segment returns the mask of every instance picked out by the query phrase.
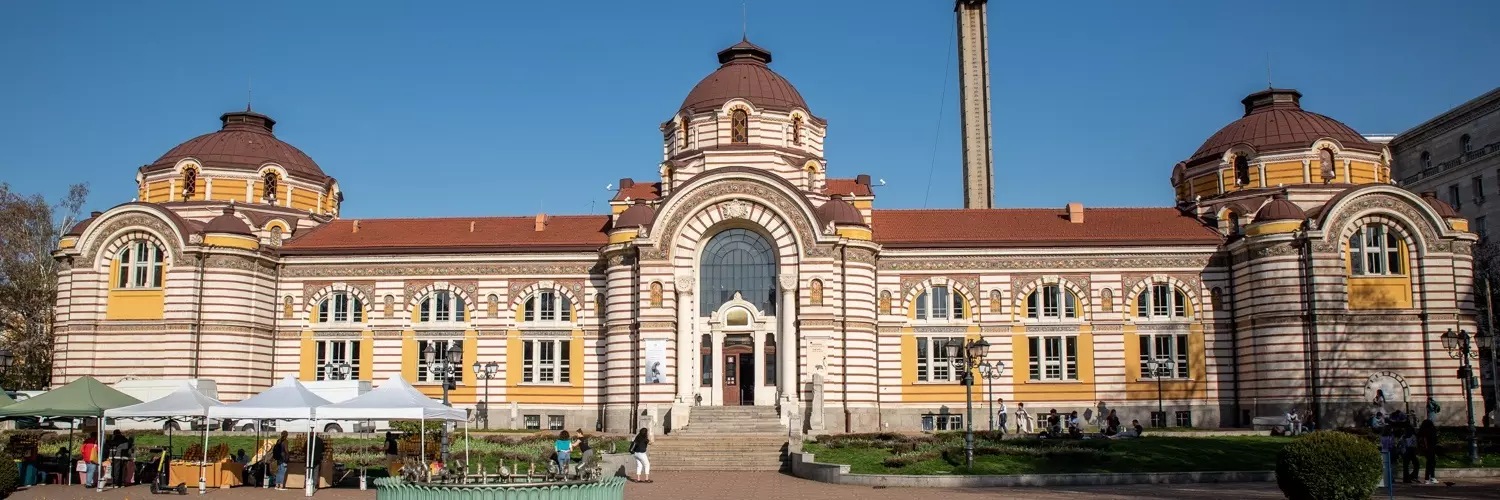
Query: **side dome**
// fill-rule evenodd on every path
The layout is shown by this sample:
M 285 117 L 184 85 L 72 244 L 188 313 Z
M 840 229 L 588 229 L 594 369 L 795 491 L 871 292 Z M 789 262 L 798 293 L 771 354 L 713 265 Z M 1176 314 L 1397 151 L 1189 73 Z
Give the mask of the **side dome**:
M 655 209 L 641 200 L 637 199 L 634 204 L 622 212 L 617 218 L 614 225 L 614 229 L 622 229 L 633 228 L 641 226 L 651 226 L 656 215 Z
M 1284 221 L 1301 221 L 1306 219 L 1306 214 L 1299 206 L 1289 200 L 1282 194 L 1276 194 L 1271 201 L 1264 206 L 1256 213 L 1254 221 L 1258 223 L 1261 222 Z
M 66 237 L 71 236 L 81 236 L 88 226 L 100 216 L 103 214 L 99 211 L 93 211 L 88 218 L 82 220 L 73 225 L 69 230 L 65 232 L 62 236 Z
M 835 196 L 817 209 L 817 215 L 823 224 L 832 223 L 838 225 L 846 224 L 861 225 L 867 225 L 859 210 L 841 197 Z
M 232 205 L 224 208 L 222 215 L 216 217 L 208 222 L 205 226 L 203 232 L 206 233 L 220 233 L 254 237 L 254 233 L 244 221 L 235 215 L 235 210 Z
M 719 52 L 718 57 L 721 66 L 703 79 L 692 89 L 682 103 L 681 110 L 701 110 L 717 108 L 732 99 L 740 98 L 750 101 L 754 106 L 783 111 L 798 108 L 811 112 L 800 94 L 792 84 L 768 67 L 772 59 L 770 52 L 743 39 L 738 43 Z
M 179 160 L 192 157 L 211 167 L 239 167 L 255 173 L 261 165 L 269 162 L 276 163 L 285 168 L 290 175 L 310 180 L 322 181 L 329 178 L 310 157 L 297 148 L 274 137 L 273 130 L 276 121 L 265 115 L 251 111 L 247 107 L 247 111 L 223 113 L 220 118 L 222 126 L 219 131 L 195 137 L 173 148 L 153 163 L 142 169 L 143 173 L 172 169 Z
M 1241 100 L 1245 110 L 1243 117 L 1225 126 L 1206 140 L 1187 163 L 1189 167 L 1218 160 L 1235 145 L 1247 144 L 1261 154 L 1280 150 L 1309 149 L 1318 139 L 1329 138 L 1337 141 L 1342 148 L 1378 153 L 1382 152 L 1382 147 L 1366 139 L 1350 127 L 1330 117 L 1304 110 L 1300 106 L 1301 93 L 1293 89 L 1269 89 L 1251 94 Z
M 1455 210 L 1451 205 L 1437 197 L 1436 191 L 1425 191 L 1419 194 L 1423 200 L 1440 216 L 1444 218 L 1462 218 L 1462 215 Z

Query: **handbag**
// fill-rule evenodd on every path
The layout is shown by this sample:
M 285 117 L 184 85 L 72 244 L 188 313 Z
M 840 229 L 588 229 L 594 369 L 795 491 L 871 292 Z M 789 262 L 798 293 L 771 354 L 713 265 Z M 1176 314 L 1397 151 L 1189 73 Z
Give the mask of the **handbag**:
M 79 460 L 77 463 L 75 469 L 76 472 L 86 472 L 88 464 L 84 461 Z

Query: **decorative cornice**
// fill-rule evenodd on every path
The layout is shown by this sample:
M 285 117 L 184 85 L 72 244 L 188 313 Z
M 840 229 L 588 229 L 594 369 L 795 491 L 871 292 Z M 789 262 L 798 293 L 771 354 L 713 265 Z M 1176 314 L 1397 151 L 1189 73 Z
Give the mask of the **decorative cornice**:
M 880 258 L 879 269 L 883 271 L 900 271 L 1005 270 L 1056 269 L 1095 269 L 1108 270 L 1130 268 L 1180 268 L 1199 269 L 1207 267 L 1211 256 L 1207 254 L 1165 254 L 1161 255 L 1131 257 L 1123 256 L 1091 257 L 1051 257 L 1017 256 L 965 259 L 948 259 Z
M 593 264 L 516 264 L 494 265 L 475 264 L 471 265 L 394 265 L 384 266 L 328 264 L 330 265 L 298 265 L 285 267 L 282 271 L 282 276 L 290 278 L 336 278 L 469 275 L 486 276 L 542 276 L 590 274 Z

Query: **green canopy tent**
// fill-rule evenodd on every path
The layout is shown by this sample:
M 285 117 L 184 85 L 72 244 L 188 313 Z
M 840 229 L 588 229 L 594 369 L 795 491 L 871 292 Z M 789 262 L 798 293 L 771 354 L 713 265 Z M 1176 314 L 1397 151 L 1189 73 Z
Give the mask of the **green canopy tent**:
M 91 377 L 84 376 L 64 386 L 22 401 L 0 407 L 0 418 L 15 417 L 50 417 L 95 418 L 101 424 L 104 410 L 137 404 L 141 401 L 106 385 Z M 99 443 L 96 463 L 103 463 L 103 425 L 96 425 Z

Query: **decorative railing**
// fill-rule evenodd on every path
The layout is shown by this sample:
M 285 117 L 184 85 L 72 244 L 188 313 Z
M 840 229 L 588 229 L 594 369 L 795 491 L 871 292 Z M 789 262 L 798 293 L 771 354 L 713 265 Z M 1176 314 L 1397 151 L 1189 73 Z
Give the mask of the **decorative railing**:
M 1496 152 L 1500 152 L 1500 141 L 1483 146 L 1474 147 L 1468 152 L 1450 160 L 1436 164 L 1432 167 L 1424 169 L 1414 174 L 1400 179 L 1401 184 L 1409 186 L 1422 180 L 1461 166 Z
M 481 485 L 461 484 L 408 483 L 397 477 L 380 478 L 375 480 L 377 500 L 597 500 L 621 500 L 624 496 L 625 478 L 611 476 L 598 481 L 580 482 L 490 484 Z

